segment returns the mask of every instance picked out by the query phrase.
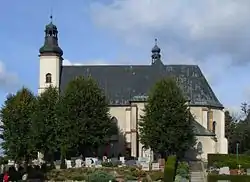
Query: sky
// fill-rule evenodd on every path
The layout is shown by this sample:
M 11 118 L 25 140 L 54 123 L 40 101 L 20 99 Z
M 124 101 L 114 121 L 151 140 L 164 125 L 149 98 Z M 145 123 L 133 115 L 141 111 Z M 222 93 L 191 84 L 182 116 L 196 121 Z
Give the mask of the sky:
M 59 30 L 59 43 L 64 52 L 64 64 L 150 64 L 151 49 L 154 45 L 154 39 L 158 38 L 158 44 L 162 51 L 162 57 L 164 64 L 198 64 L 221 103 L 226 107 L 234 111 L 239 111 L 241 102 L 248 102 L 250 98 L 250 86 L 249 82 L 250 74 L 250 1 L 246 0 L 237 1 L 233 0 L 122 0 L 76 0 L 72 1 L 60 0 L 45 0 L 41 1 L 21 0 L 23 1 L 13 0 L 6 1 L 0 0 L 0 20 L 1 24 L 0 35 L 0 103 L 4 102 L 7 94 L 15 92 L 23 86 L 30 88 L 33 92 L 37 94 L 39 67 L 39 49 L 44 43 L 44 26 L 50 22 L 49 17 L 52 11 L 54 23 Z

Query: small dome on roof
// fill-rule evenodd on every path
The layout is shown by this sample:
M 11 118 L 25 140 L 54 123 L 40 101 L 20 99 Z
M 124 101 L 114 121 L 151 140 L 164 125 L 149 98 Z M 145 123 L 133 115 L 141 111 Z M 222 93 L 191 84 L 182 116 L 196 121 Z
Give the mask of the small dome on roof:
M 54 25 L 51 21 L 50 23 L 46 25 L 46 29 L 58 30 L 57 29 L 56 25 Z
M 157 43 L 157 39 L 155 39 L 155 45 L 152 49 L 151 52 L 154 53 L 160 53 L 161 49 L 158 47 Z

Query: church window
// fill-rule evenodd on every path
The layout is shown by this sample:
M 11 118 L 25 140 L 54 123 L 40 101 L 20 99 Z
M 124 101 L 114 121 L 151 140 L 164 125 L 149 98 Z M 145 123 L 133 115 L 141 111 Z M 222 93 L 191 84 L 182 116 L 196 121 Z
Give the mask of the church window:
M 203 147 L 201 142 L 200 141 L 197 145 L 197 152 L 198 154 L 202 154 L 203 150 Z
M 46 83 L 51 83 L 52 81 L 52 77 L 51 73 L 47 73 L 46 76 Z
M 118 123 L 118 121 L 116 117 L 112 117 L 111 120 L 113 123 L 117 125 Z
M 216 129 L 216 121 L 213 121 L 212 128 L 212 132 L 215 133 Z
M 118 134 L 119 130 L 118 125 L 118 121 L 116 117 L 112 117 L 111 120 L 112 124 L 112 128 L 113 132 L 117 133 L 116 136 Z

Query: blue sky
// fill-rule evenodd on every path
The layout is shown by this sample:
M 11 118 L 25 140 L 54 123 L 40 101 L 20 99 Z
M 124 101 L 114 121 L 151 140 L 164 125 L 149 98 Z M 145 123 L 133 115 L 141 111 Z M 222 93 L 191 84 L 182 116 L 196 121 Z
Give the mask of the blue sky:
M 36 93 L 38 85 L 39 62 L 38 51 L 44 40 L 44 27 L 49 21 L 51 7 L 53 11 L 54 21 L 59 30 L 59 43 L 64 52 L 65 64 L 150 64 L 150 51 L 154 43 L 154 38 L 159 38 L 159 45 L 162 49 L 164 64 L 198 64 L 207 78 L 220 101 L 228 108 L 235 110 L 239 109 L 241 102 L 250 100 L 250 87 L 249 83 L 250 69 L 250 14 L 249 10 L 250 6 L 250 0 L 243 0 L 239 2 L 232 0 L 174 0 L 88 0 L 64 1 L 54 0 L 32 1 L 28 0 L 18 1 L 1 1 L 0 12 L 1 31 L 0 38 L 0 104 L 4 101 L 7 93 L 14 92 L 24 85 Z

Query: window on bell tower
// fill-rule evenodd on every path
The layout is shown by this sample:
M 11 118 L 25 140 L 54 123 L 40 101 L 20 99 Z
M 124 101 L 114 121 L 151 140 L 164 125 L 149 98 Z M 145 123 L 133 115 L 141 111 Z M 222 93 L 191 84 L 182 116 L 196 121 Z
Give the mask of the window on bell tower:
M 47 73 L 46 75 L 45 82 L 47 83 L 51 83 L 52 81 L 52 77 L 51 73 Z

